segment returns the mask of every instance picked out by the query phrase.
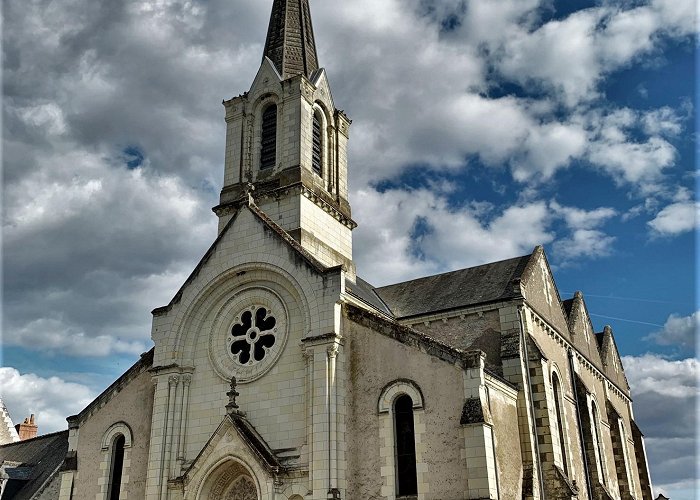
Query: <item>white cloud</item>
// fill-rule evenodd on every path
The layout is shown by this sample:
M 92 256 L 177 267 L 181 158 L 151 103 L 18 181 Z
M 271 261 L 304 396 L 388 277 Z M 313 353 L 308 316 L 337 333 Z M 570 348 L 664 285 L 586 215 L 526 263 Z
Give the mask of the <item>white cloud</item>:
M 610 255 L 616 238 L 605 233 L 598 228 L 617 215 L 617 211 L 610 207 L 601 207 L 591 210 L 587 210 L 579 208 L 560 205 L 557 201 L 552 201 L 549 205 L 554 214 L 563 219 L 570 232 L 568 236 L 559 239 L 553 243 L 553 257 L 562 265 L 571 264 L 581 258 L 597 258 Z
M 700 330 L 700 311 L 697 311 L 688 316 L 681 316 L 677 314 L 670 315 L 666 321 L 662 329 L 651 334 L 647 338 L 654 341 L 660 345 L 675 346 L 682 349 L 693 350 L 698 339 L 697 335 Z
M 35 420 L 39 428 L 39 433 L 44 434 L 67 429 L 66 417 L 78 413 L 94 399 L 95 393 L 86 386 L 81 384 L 68 382 L 58 377 L 45 378 L 29 373 L 20 373 L 17 369 L 10 367 L 0 367 L 0 394 L 15 424 L 19 423 L 31 414 L 35 414 Z
M 692 499 L 683 493 L 700 485 L 700 480 L 696 468 L 696 447 L 697 404 L 700 391 L 698 384 L 700 373 L 700 360 L 693 358 L 678 360 L 669 360 L 657 355 L 647 354 L 639 357 L 625 356 L 622 360 L 634 400 L 635 419 L 645 436 L 646 448 L 653 481 L 659 482 L 662 477 L 661 485 L 671 498 Z
M 675 236 L 687 232 L 695 230 L 698 226 L 700 210 L 700 203 L 692 201 L 685 201 L 670 204 L 665 207 L 656 215 L 654 219 L 648 222 L 648 226 L 652 229 L 653 234 L 659 236 Z
M 550 216 L 545 202 L 534 202 L 516 205 L 495 212 L 478 203 L 462 207 L 451 207 L 444 197 L 423 189 L 419 190 L 390 190 L 382 193 L 372 190 L 361 190 L 353 196 L 358 220 L 372 220 L 372 225 L 361 226 L 355 230 L 355 258 L 363 276 L 370 277 L 373 285 L 386 284 L 437 272 L 462 268 L 530 253 L 536 245 L 548 243 L 555 237 L 549 230 Z M 389 261 L 387 255 L 393 256 Z

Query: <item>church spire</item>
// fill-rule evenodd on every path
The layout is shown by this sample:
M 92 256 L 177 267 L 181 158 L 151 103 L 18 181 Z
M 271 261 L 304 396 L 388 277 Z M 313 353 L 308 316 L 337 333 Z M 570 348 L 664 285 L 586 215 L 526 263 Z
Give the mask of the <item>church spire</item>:
M 302 73 L 308 77 L 319 68 L 311 18 L 310 13 L 309 0 L 274 0 L 263 57 L 269 57 L 284 80 Z

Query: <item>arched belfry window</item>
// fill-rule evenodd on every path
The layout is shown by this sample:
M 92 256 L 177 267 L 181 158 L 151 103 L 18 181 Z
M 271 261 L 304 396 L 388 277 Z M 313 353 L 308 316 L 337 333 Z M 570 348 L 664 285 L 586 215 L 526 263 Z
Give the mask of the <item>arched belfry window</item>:
M 126 440 L 124 434 L 119 434 L 113 442 L 111 453 L 111 463 L 109 481 L 109 493 L 108 500 L 119 500 L 123 471 L 125 444 Z
M 397 398 L 394 404 L 395 430 L 396 454 L 396 466 L 397 496 L 417 495 L 416 451 L 415 446 L 414 420 L 413 409 L 413 402 L 410 396 L 403 394 Z
M 274 103 L 265 108 L 262 115 L 261 136 L 260 169 L 266 169 L 275 167 L 276 162 L 276 149 L 277 127 L 277 107 Z
M 567 447 L 566 435 L 564 427 L 564 414 L 562 394 L 561 385 L 558 377 L 556 373 L 552 373 L 552 385 L 553 389 L 555 410 L 557 422 L 558 435 L 560 444 L 562 464 L 564 472 L 568 477 Z
M 324 148 L 323 133 L 323 122 L 320 110 L 316 109 L 313 115 L 312 146 L 312 167 L 314 172 L 320 176 L 323 176 L 323 152 Z

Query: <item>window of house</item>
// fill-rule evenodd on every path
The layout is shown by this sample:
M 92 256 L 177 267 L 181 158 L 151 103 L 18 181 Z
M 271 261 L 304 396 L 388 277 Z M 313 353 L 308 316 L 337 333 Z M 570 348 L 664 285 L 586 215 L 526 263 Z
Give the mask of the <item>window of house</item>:
M 404 394 L 398 397 L 394 405 L 396 446 L 396 454 L 397 494 L 398 497 L 413 495 L 417 495 L 417 484 L 416 461 L 413 407 L 413 402 L 410 396 Z
M 312 167 L 315 173 L 322 177 L 323 163 L 323 146 L 322 121 L 319 110 L 316 110 L 313 115 L 313 130 L 312 137 L 313 141 L 312 148 Z
M 276 162 L 276 147 L 277 125 L 277 106 L 272 104 L 265 109 L 262 116 L 261 139 L 261 144 L 260 169 L 274 168 Z
M 634 480 L 629 460 L 627 438 L 626 431 L 623 420 L 619 418 L 618 422 L 622 451 L 623 458 L 625 469 L 626 474 L 628 479 L 628 484 L 630 491 L 634 492 Z
M 120 500 L 120 489 L 121 485 L 124 459 L 125 437 L 123 434 L 119 434 L 117 438 L 113 442 L 111 456 L 111 461 L 109 493 L 108 500 Z
M 602 451 L 602 445 L 600 429 L 600 416 L 596 403 L 592 401 L 592 430 L 594 444 L 593 443 L 597 469 L 599 474 L 600 480 L 602 484 L 606 484 L 604 457 Z
M 561 452 L 561 456 L 564 473 L 568 476 L 568 468 L 566 444 L 566 436 L 564 428 L 564 415 L 562 393 L 559 378 L 555 372 L 552 376 L 552 384 L 553 388 L 555 409 L 557 422 L 557 426 Z

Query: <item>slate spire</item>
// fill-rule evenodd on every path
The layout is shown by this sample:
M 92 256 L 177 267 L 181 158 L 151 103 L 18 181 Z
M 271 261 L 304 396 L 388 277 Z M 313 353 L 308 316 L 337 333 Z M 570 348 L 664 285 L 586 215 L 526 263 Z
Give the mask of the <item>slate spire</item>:
M 263 57 L 268 56 L 284 79 L 303 74 L 308 77 L 319 68 L 312 24 L 310 13 L 309 0 L 274 0 Z

